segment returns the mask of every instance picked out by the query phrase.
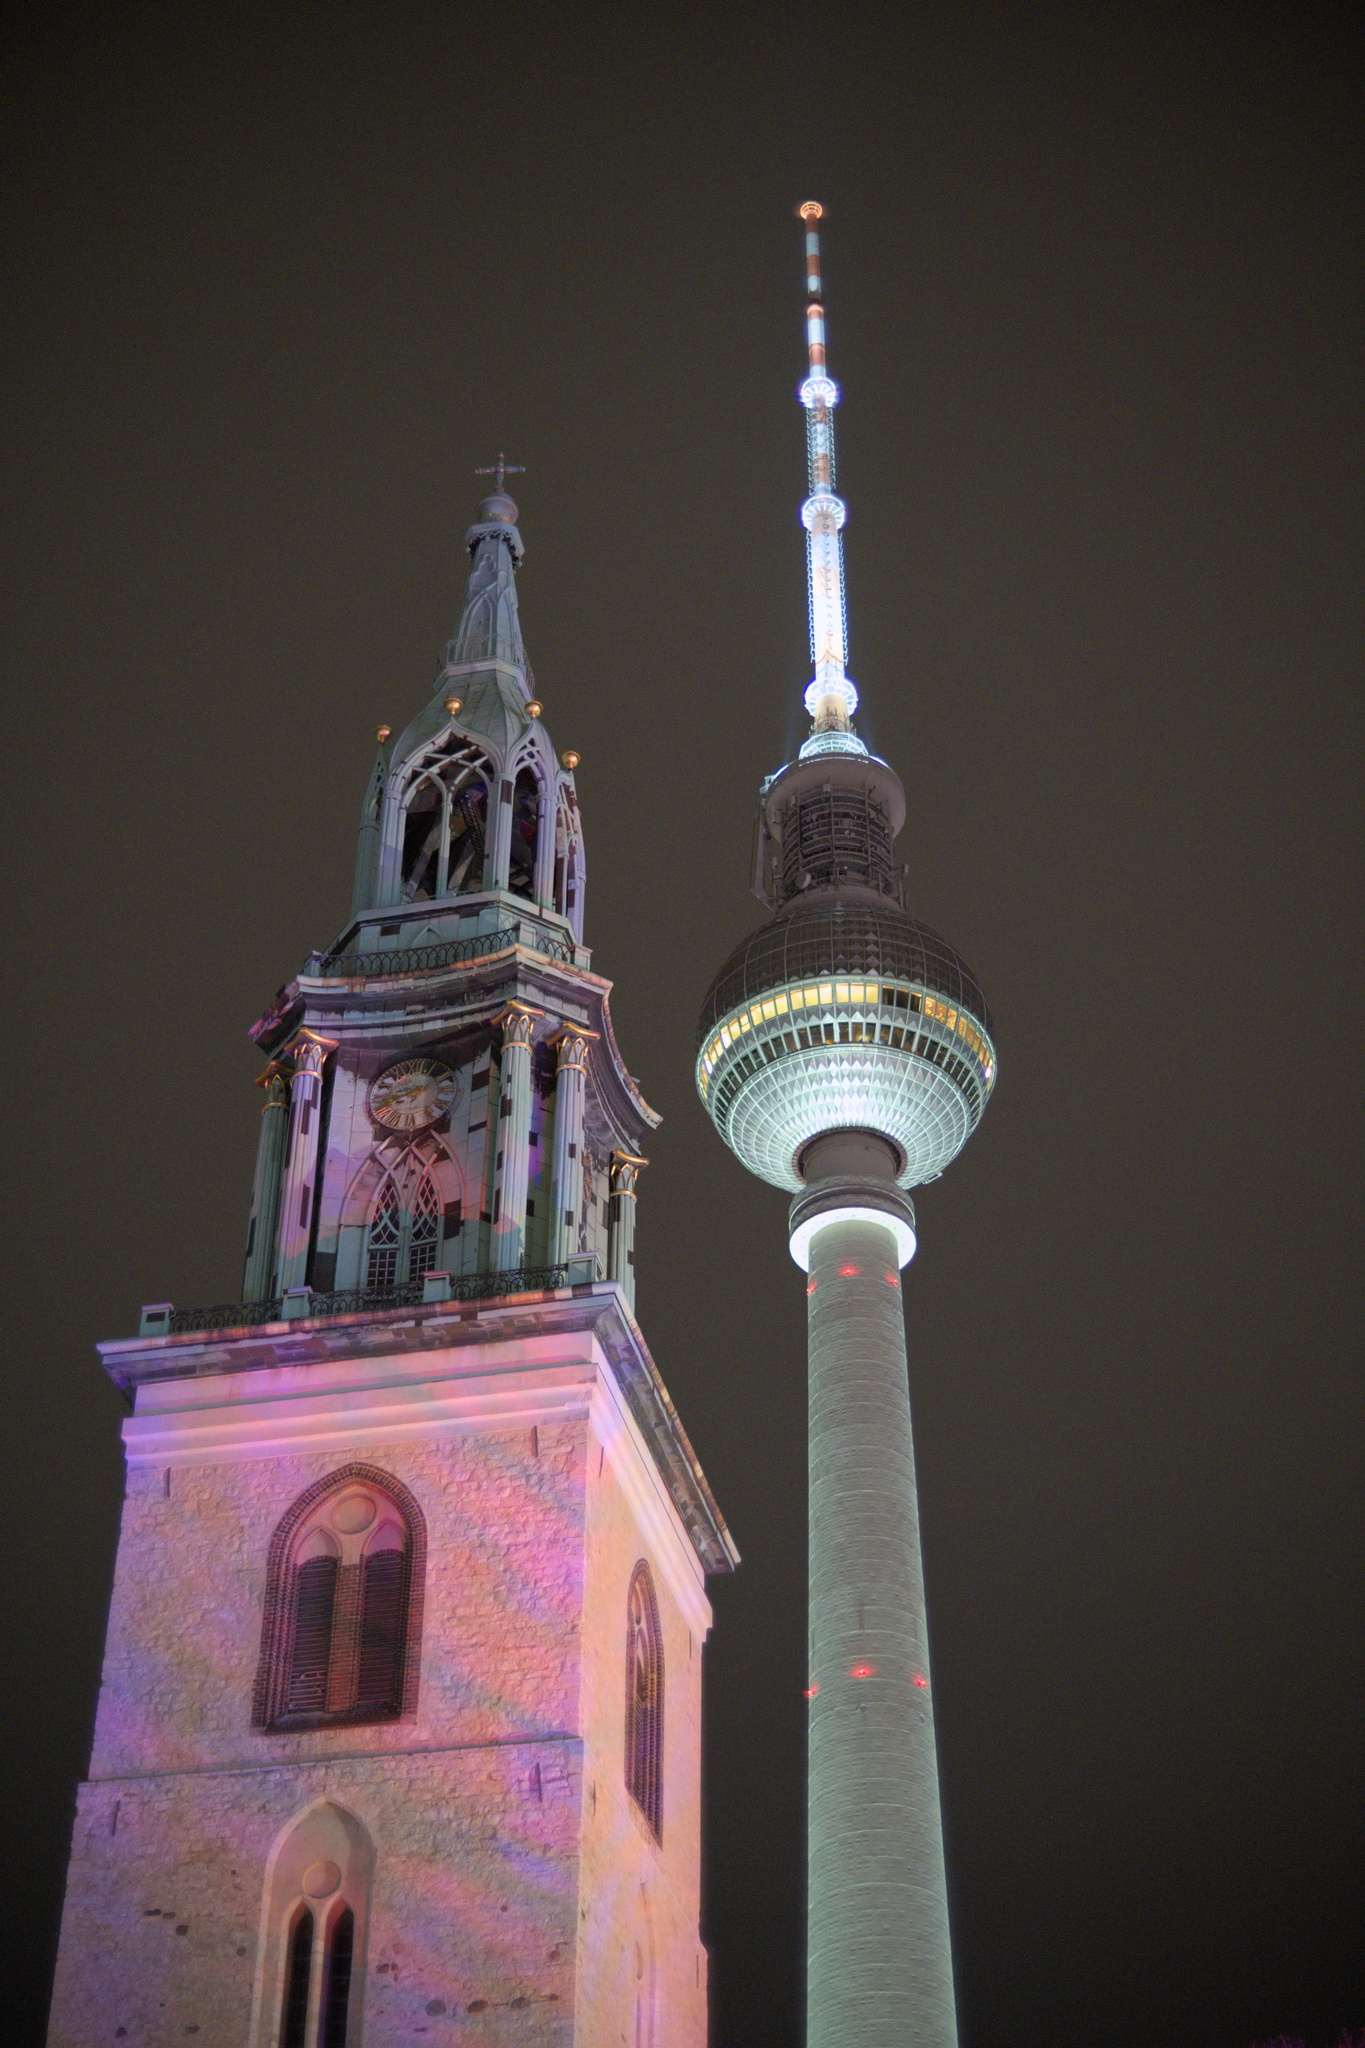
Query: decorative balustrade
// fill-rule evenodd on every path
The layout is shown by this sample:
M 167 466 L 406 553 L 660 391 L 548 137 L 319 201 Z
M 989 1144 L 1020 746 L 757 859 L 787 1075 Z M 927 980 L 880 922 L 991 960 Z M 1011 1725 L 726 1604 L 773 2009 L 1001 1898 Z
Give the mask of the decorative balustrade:
M 373 977 L 430 971 L 498 954 L 518 945 L 568 965 L 573 963 L 574 949 L 571 941 L 522 926 L 511 926 L 492 932 L 423 947 L 312 956 L 304 972 L 324 978 Z
M 325 1318 L 453 1301 L 470 1302 L 527 1293 L 551 1292 L 596 1276 L 595 1261 L 575 1260 L 557 1265 L 453 1275 L 434 1271 L 417 1280 L 387 1288 L 360 1288 L 316 1293 L 303 1287 L 285 1296 L 185 1310 L 159 1304 L 143 1310 L 142 1336 L 217 1331 L 303 1318 Z

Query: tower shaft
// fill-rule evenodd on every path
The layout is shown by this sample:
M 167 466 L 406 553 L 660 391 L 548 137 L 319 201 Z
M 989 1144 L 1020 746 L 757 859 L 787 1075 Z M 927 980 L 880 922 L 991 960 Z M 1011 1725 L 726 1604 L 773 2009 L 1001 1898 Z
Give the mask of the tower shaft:
M 902 1305 L 895 1234 L 887 1223 L 850 1215 L 817 1228 L 810 1243 L 808 1314 L 809 1412 L 809 1619 L 812 1687 L 808 1795 L 808 2048 L 954 2048 L 955 2017 Z

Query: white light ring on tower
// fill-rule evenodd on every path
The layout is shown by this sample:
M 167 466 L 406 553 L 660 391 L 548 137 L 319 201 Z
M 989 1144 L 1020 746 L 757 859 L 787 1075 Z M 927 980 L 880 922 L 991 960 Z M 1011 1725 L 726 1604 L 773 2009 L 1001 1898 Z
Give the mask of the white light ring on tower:
M 804 1273 L 809 1271 L 811 1242 L 816 1233 L 828 1225 L 843 1222 L 861 1222 L 881 1225 L 895 1236 L 899 1267 L 904 1268 L 914 1256 L 917 1246 L 916 1232 L 901 1212 L 878 1206 L 852 1204 L 824 1209 L 802 1219 L 791 1233 L 789 1247 L 793 1258 Z

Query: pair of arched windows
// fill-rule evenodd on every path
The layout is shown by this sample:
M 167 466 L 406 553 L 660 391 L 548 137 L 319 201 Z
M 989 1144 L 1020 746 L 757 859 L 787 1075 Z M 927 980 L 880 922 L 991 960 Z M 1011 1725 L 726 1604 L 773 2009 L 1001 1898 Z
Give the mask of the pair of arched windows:
M 320 1945 L 313 1907 L 300 1906 L 288 1938 L 286 1971 L 279 2048 L 346 2048 L 355 1944 L 355 1915 L 348 1906 L 332 1917 Z
M 371 1838 L 353 1814 L 323 1799 L 289 1825 L 277 1843 L 267 1870 L 264 1923 L 263 2000 L 251 2048 L 351 2048 L 359 2033 L 363 1991 L 364 1947 L 374 1862 Z
M 355 1464 L 310 1488 L 287 1513 L 272 1539 L 253 1723 L 260 1730 L 392 1718 L 415 1710 L 425 1533 L 421 1512 L 406 1487 L 374 1468 Z
M 625 1775 L 627 1790 L 657 1841 L 662 1838 L 662 1788 L 664 1683 L 663 1650 L 658 1605 L 648 1564 L 640 1559 L 631 1578 L 627 1607 L 625 1737 Z
M 435 1267 L 440 1248 L 442 1224 L 442 1200 L 432 1175 L 428 1169 L 420 1174 L 409 1201 L 405 1201 L 393 1171 L 385 1176 L 372 1208 L 366 1250 L 366 1289 L 383 1291 L 418 1279 Z

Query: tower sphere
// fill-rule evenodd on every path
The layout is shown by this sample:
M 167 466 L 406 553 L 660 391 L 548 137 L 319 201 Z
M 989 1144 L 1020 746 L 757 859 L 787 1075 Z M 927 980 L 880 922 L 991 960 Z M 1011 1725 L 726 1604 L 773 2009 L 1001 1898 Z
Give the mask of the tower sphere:
M 696 1086 L 721 1137 L 755 1176 L 792 1192 L 803 1186 L 802 1154 L 813 1139 L 837 1129 L 865 1129 L 888 1137 L 897 1152 L 897 1180 L 907 1190 L 932 1179 L 956 1156 L 980 1118 L 996 1078 L 994 1034 L 989 1006 L 971 968 L 939 934 L 903 909 L 892 845 L 906 812 L 900 782 L 889 765 L 865 753 L 850 733 L 816 735 L 826 743 L 768 780 L 761 803 L 755 892 L 778 912 L 734 949 L 711 985 L 699 1021 Z
M 873 1130 L 891 1139 L 900 1156 L 898 1183 L 907 1190 L 934 1178 L 956 1155 L 979 1120 L 995 1078 L 991 1012 L 970 968 L 937 932 L 898 908 L 827 898 L 805 903 L 759 927 L 731 953 L 709 990 L 700 1020 L 696 1081 L 719 1135 L 756 1177 L 793 1192 L 803 1186 L 802 1153 L 814 1138 L 841 1127 Z

